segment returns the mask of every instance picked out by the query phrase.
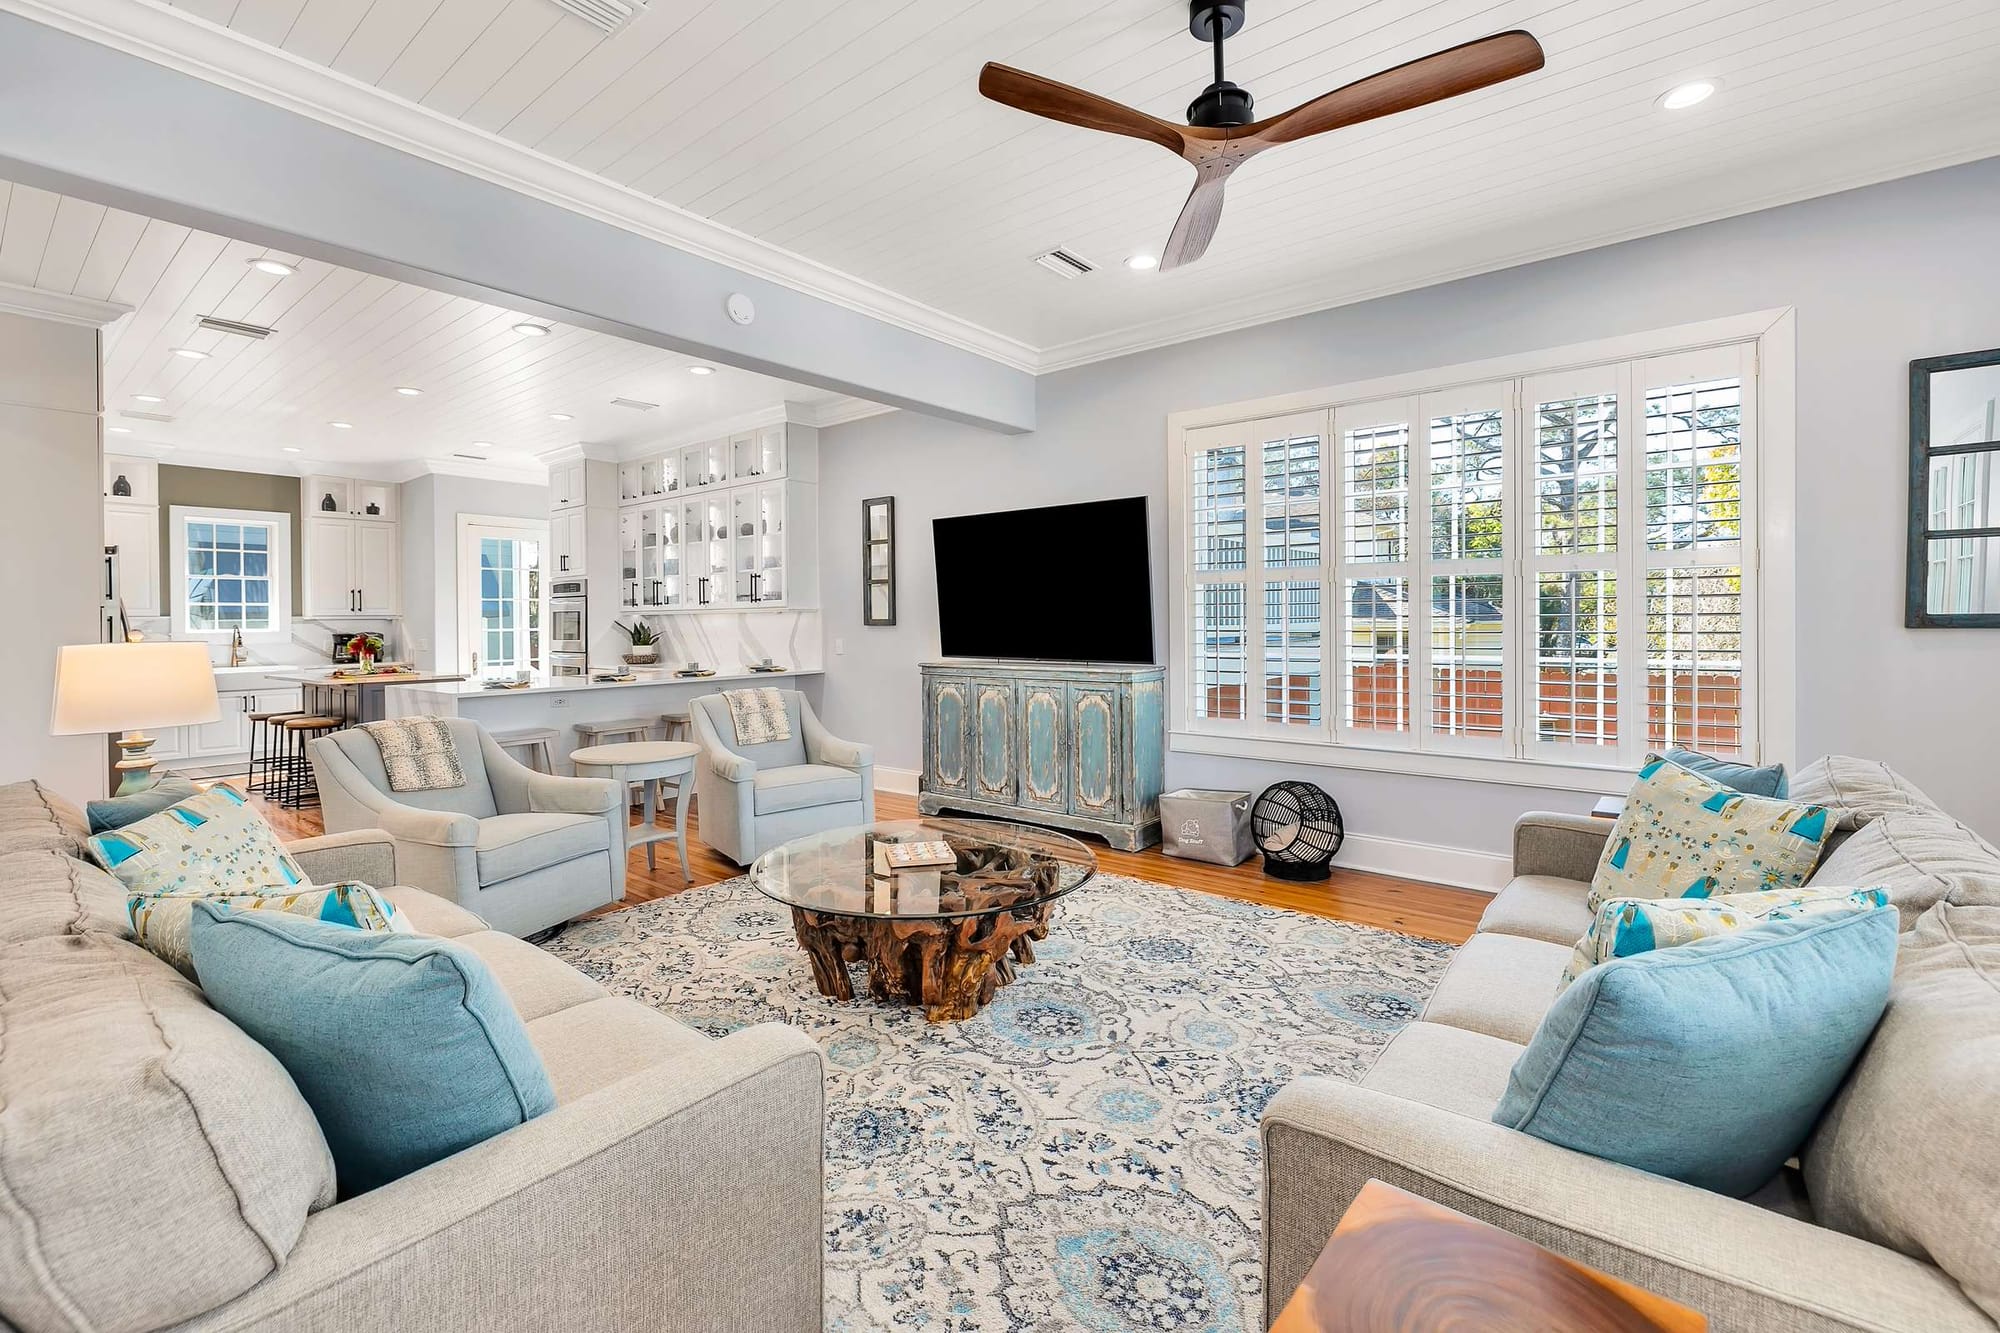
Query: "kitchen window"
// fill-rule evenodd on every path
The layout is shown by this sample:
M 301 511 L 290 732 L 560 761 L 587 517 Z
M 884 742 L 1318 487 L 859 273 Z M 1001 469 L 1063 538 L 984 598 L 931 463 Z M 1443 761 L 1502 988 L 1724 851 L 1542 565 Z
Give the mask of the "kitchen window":
M 171 533 L 170 606 L 174 633 L 183 637 L 227 639 L 239 631 L 247 638 L 277 639 L 289 634 L 291 583 L 290 515 L 282 512 L 209 509 L 175 505 L 168 510 Z
M 1750 760 L 1789 756 L 1791 628 L 1788 605 L 1764 595 L 1772 567 L 1760 568 L 1764 530 L 1789 527 L 1791 458 L 1789 384 L 1791 319 L 1781 312 L 1178 416 L 1170 424 L 1174 749 L 1592 790 L 1620 789 L 1647 752 L 1677 745 Z

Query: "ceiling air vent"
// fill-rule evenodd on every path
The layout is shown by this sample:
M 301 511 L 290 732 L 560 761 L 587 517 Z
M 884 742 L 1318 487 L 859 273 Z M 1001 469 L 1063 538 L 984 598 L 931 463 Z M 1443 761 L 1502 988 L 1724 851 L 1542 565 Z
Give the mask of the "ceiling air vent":
M 1094 265 L 1078 256 L 1060 247 L 1033 257 L 1033 263 L 1063 278 L 1076 278 L 1094 271 Z
M 639 400 L 621 397 L 611 400 L 611 405 L 638 411 L 649 411 L 657 409 L 660 404 Z
M 197 322 L 199 327 L 220 333 L 257 340 L 265 339 L 274 332 L 273 328 L 224 319 L 210 315 L 200 317 Z
M 491 460 L 484 455 L 462 452 L 454 452 L 452 456 L 456 458 L 479 462 L 488 462 Z
M 608 35 L 626 26 L 645 9 L 646 0 L 552 0 L 558 7 L 590 24 L 601 32 Z
M 124 418 L 135 419 L 161 423 L 171 423 L 177 419 L 170 414 L 129 409 L 121 409 L 119 415 Z

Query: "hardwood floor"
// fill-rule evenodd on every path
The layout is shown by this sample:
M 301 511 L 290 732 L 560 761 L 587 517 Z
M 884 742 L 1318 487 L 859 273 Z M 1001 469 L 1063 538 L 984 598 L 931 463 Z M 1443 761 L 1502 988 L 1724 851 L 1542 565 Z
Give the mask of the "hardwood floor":
M 1265 876 L 1256 857 L 1234 868 L 1168 858 L 1155 848 L 1135 853 L 1120 852 L 1085 838 L 1097 855 L 1101 871 L 1459 944 L 1470 936 L 1489 899 L 1484 894 L 1336 867 L 1330 881 L 1305 884 L 1282 881 Z M 612 912 L 685 890 L 672 844 L 657 846 L 658 871 L 647 871 L 643 850 L 633 852 L 625 899 L 601 911 Z M 690 815 L 689 861 L 695 887 L 738 876 L 742 870 L 704 845 L 698 837 L 699 808 Z M 258 807 L 285 839 L 315 836 L 323 830 L 317 809 L 287 810 L 259 800 Z M 915 818 L 915 797 L 883 792 L 877 798 L 879 819 Z

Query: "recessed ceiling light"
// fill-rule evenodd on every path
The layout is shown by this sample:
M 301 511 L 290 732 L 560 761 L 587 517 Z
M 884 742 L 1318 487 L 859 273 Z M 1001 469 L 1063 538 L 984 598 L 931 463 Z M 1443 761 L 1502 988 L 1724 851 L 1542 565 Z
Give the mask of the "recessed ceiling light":
M 1709 79 L 1697 79 L 1679 85 L 1669 90 L 1657 99 L 1657 106 L 1667 110 L 1681 110 L 1691 108 L 1709 99 L 1717 90 L 1716 81 Z
M 131 429 L 127 427 L 117 426 L 109 426 L 105 428 L 107 433 L 122 434 L 127 434 L 131 433 Z
M 1158 258 L 1150 254 L 1142 253 L 1133 255 L 1125 261 L 1126 267 L 1136 271 L 1143 271 L 1155 269 L 1158 265 Z
M 351 423 L 343 421 L 330 421 L 328 424 L 331 428 L 341 430 L 348 430 L 353 428 Z
M 550 327 L 529 322 L 523 322 L 513 326 L 513 331 L 520 335 L 535 337 L 545 336 L 551 332 Z
M 702 365 L 696 365 L 688 367 L 689 373 L 700 376 L 706 376 L 715 373 L 713 367 Z
M 573 415 L 566 413 L 550 413 L 550 419 L 559 422 L 565 422 L 573 420 Z
M 399 386 L 395 388 L 395 392 L 400 395 L 410 397 L 421 396 L 423 392 L 421 388 L 406 386 Z
M 276 258 L 260 257 L 248 261 L 250 266 L 263 273 L 279 277 L 287 277 L 293 275 L 296 271 L 295 267 Z
M 476 448 L 485 449 L 494 447 L 490 441 L 471 441 L 471 447 Z
M 131 396 L 137 402 L 149 404 L 157 404 L 165 401 L 162 396 L 147 394 L 135 394 Z
M 172 349 L 173 354 L 189 359 L 207 359 L 210 354 L 205 351 L 190 347 L 177 347 Z
M 283 446 L 282 451 L 287 453 L 294 454 L 301 453 L 302 449 L 296 446 Z

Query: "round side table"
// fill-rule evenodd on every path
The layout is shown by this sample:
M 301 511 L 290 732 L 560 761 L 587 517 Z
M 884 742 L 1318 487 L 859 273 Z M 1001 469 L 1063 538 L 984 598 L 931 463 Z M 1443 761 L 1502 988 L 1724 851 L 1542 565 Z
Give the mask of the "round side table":
M 578 748 L 569 757 L 579 776 L 602 776 L 624 784 L 643 783 L 643 816 L 640 825 L 626 824 L 623 853 L 629 856 L 632 847 L 645 844 L 649 871 L 656 869 L 655 846 L 668 840 L 677 844 L 683 881 L 692 883 L 687 854 L 686 824 L 699 745 L 679 742 L 636 741 Z M 663 807 L 661 785 L 670 781 L 676 789 L 674 829 L 660 830 L 655 823 L 655 812 Z

